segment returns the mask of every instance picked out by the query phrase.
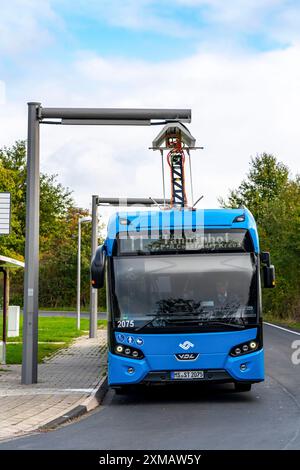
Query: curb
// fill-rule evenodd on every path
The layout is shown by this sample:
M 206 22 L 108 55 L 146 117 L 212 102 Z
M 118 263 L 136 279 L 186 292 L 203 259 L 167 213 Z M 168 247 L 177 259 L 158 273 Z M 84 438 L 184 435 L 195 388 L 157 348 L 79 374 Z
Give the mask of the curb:
M 107 375 L 101 379 L 101 380 L 98 386 L 94 390 L 90 396 L 84 400 L 82 404 L 75 407 L 62 416 L 58 417 L 39 427 L 36 431 L 48 431 L 53 430 L 57 427 L 67 422 L 83 415 L 91 411 L 101 404 L 103 400 L 108 389 L 108 384 Z

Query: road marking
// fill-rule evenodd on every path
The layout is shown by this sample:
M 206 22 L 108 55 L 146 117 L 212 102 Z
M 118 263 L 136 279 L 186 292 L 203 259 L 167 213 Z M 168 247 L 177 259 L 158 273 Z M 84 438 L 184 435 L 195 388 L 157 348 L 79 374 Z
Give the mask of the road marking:
M 282 327 L 271 323 L 265 322 L 263 323 L 269 326 L 273 326 L 271 327 L 277 328 L 290 333 L 300 336 L 300 332 L 298 332 Z

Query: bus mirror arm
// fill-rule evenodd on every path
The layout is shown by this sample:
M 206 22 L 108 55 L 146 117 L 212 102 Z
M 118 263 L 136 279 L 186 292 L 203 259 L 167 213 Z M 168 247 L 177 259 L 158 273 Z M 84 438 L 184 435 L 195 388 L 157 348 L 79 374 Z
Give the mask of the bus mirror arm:
M 104 287 L 104 281 L 106 253 L 104 244 L 103 246 L 102 244 L 96 251 L 96 252 L 91 264 L 91 279 L 92 287 L 96 289 L 99 289 Z
M 270 267 L 270 253 L 268 252 L 261 252 L 260 257 L 261 263 L 269 267 Z

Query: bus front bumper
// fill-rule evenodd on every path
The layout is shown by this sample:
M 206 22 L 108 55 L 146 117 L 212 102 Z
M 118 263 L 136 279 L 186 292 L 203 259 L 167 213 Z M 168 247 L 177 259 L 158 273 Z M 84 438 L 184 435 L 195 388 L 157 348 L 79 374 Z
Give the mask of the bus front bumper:
M 252 383 L 259 382 L 264 380 L 264 351 L 261 349 L 257 351 L 237 357 L 233 357 L 226 354 L 202 354 L 200 358 L 195 361 L 178 361 L 174 360 L 174 356 L 164 355 L 150 355 L 141 360 L 118 356 L 109 352 L 109 357 L 108 380 L 110 386 L 130 385 L 146 383 L 162 383 L 171 382 L 181 383 L 185 380 L 172 380 L 172 371 L 189 370 L 200 370 L 204 372 L 202 379 L 192 380 L 194 382 L 245 382 Z

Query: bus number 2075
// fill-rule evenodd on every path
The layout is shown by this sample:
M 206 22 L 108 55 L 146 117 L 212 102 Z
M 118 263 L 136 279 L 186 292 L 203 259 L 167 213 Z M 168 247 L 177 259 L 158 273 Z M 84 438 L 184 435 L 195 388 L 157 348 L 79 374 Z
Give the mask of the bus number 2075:
M 134 320 L 120 320 L 116 323 L 118 323 L 118 328 L 134 328 L 135 325 Z

